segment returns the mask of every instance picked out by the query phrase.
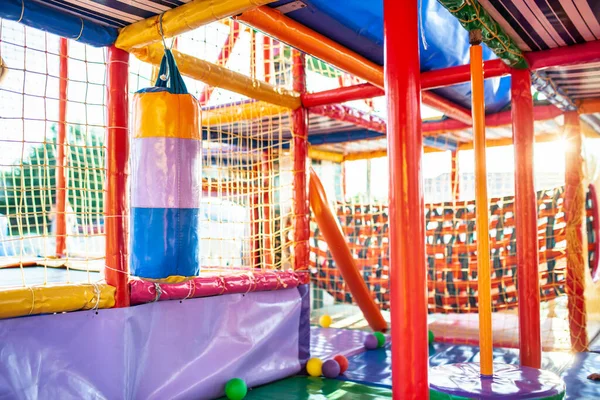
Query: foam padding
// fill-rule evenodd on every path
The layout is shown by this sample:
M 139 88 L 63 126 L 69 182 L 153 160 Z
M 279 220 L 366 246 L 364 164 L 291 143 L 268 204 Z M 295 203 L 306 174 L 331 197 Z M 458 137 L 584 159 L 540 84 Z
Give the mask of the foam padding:
M 365 352 L 354 356 L 350 360 L 351 366 L 341 379 L 344 379 L 387 387 L 391 387 L 391 347 L 388 343 L 384 348 Z M 429 348 L 429 365 L 432 367 L 456 363 L 479 362 L 479 348 L 471 345 L 452 345 L 441 343 L 436 343 Z M 560 373 L 567 368 L 574 357 L 567 353 L 543 353 L 542 368 Z M 509 364 L 517 364 L 519 360 L 519 351 L 514 349 L 494 348 L 494 362 L 501 362 Z
M 154 91 L 150 93 L 136 93 L 133 97 L 133 127 L 132 132 L 134 138 L 150 138 L 159 137 L 201 140 L 199 125 L 200 116 L 197 100 L 191 95 L 172 94 L 166 91 Z
M 562 377 L 566 385 L 566 399 L 583 399 L 600 398 L 600 382 L 596 382 L 586 379 L 588 375 L 595 372 L 600 373 L 600 354 L 592 353 L 581 353 L 573 354 L 561 352 L 544 352 L 542 356 L 542 369 L 551 371 Z M 349 369 L 338 379 L 381 387 L 390 388 L 392 383 L 391 378 L 391 347 L 389 343 L 385 348 L 363 352 L 349 358 Z M 455 363 L 479 362 L 479 347 L 467 345 L 452 345 L 441 343 L 435 343 L 430 349 L 429 363 L 431 367 Z M 501 362 L 509 364 L 519 364 L 519 351 L 515 349 L 494 348 L 494 362 Z
M 81 310 L 112 308 L 115 303 L 115 287 L 102 283 L 73 283 L 71 284 L 64 284 L 10 288 L 0 290 L 0 319 L 40 314 L 49 314 Z
M 600 354 L 587 352 L 585 353 L 576 353 L 573 357 L 567 368 L 564 368 L 561 374 L 567 388 L 567 395 L 564 399 L 596 399 L 600 398 L 600 382 L 589 380 L 587 377 L 592 373 L 600 373 Z
M 307 292 L 295 288 L 268 292 L 254 292 L 180 301 L 157 302 L 133 307 L 8 319 L 0 322 L 0 399 L 143 399 L 147 400 L 170 399 L 212 399 L 222 396 L 226 382 L 233 377 L 244 379 L 251 388 L 300 373 L 304 354 L 304 340 L 308 333 L 303 322 L 309 319 L 303 315 L 307 307 Z
M 505 399 L 505 398 L 516 399 L 561 400 L 565 397 L 565 385 L 563 380 L 556 374 L 550 371 L 528 367 L 501 363 L 493 363 L 493 377 L 485 377 L 480 374 L 480 363 L 456 363 L 430 368 L 429 381 L 430 390 L 460 398 Z
M 347 357 L 360 353 L 364 351 L 364 341 L 369 332 L 355 330 L 314 327 L 311 327 L 311 357 L 315 357 L 323 359 L 331 358 L 339 353 Z
M 173 275 L 188 276 L 194 276 L 199 273 L 200 217 L 200 208 L 144 208 L 132 207 L 130 212 L 131 224 L 131 274 L 137 276 L 145 278 L 158 279 Z
M 591 352 L 600 353 L 600 334 L 598 334 L 590 343 L 589 345 L 589 349 Z

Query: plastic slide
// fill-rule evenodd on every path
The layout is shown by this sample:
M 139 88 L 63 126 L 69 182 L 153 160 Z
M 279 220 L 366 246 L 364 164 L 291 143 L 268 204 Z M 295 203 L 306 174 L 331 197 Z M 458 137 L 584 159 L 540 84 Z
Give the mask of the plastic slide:
M 325 192 L 321 182 L 312 167 L 310 173 L 309 193 L 310 205 L 320 230 L 324 237 L 334 260 L 351 292 L 354 300 L 363 313 L 365 318 L 373 331 L 381 331 L 385 332 L 387 329 L 387 324 L 382 315 L 380 310 L 373 299 L 352 255 L 337 219 L 329 206 Z

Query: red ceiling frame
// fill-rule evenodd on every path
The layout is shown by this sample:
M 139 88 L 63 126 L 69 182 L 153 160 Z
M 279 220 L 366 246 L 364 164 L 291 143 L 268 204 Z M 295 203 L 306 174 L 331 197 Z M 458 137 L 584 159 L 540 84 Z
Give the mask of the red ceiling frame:
M 525 53 L 526 58 L 530 65 L 530 70 L 535 70 L 554 67 L 585 64 L 600 61 L 600 40 L 592 42 L 547 50 Z M 382 90 L 368 83 L 320 92 L 305 94 L 302 98 L 303 104 L 309 107 L 380 96 L 384 94 Z M 470 78 L 470 65 L 463 65 L 429 71 L 421 73 L 421 90 L 427 90 L 469 82 Z M 484 78 L 500 77 L 510 74 L 510 68 L 499 59 L 484 62 Z
M 386 133 L 386 122 L 381 118 L 341 104 L 331 104 L 329 105 L 318 106 L 309 108 L 309 113 L 325 116 L 338 121 L 347 122 L 357 126 L 377 132 Z M 430 134 L 445 133 L 467 129 L 471 127 L 471 123 L 467 124 L 450 118 L 440 121 L 422 123 L 422 132 Z M 562 115 L 563 111 L 553 105 L 534 106 L 534 121 L 542 121 L 552 119 Z M 486 116 L 486 126 L 491 128 L 512 125 L 512 116 L 511 111 L 505 111 Z
M 456 120 L 450 119 L 446 119 L 446 120 L 434 122 L 424 122 L 422 125 L 422 131 L 425 133 L 445 133 L 453 131 L 458 131 L 471 128 L 471 124 L 466 124 Z M 542 106 L 534 106 L 534 121 L 542 121 L 555 118 L 563 114 L 563 111 L 553 105 L 546 105 Z M 504 111 L 498 113 L 487 115 L 485 125 L 490 128 L 511 125 L 512 123 L 512 116 L 511 111 Z

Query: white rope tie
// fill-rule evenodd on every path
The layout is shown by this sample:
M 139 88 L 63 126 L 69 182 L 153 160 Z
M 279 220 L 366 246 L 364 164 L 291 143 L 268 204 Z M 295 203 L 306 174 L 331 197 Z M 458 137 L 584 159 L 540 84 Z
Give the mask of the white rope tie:
M 18 21 L 16 22 L 19 23 L 22 21 L 22 20 L 24 16 L 25 4 L 25 0 L 21 0 L 21 3 L 22 7 L 20 17 Z

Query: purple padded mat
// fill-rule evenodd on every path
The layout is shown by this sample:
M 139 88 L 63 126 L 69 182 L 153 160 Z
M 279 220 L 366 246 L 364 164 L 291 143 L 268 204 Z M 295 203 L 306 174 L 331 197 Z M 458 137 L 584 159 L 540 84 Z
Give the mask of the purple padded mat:
M 593 372 L 600 372 L 600 354 L 594 353 L 582 353 L 572 354 L 560 352 L 547 352 L 542 354 L 542 368 L 556 373 L 564 379 L 566 386 L 566 399 L 600 399 L 600 382 L 588 381 L 587 376 Z M 385 348 L 362 352 L 349 358 L 349 369 L 340 379 L 381 387 L 391 387 L 391 347 L 388 343 Z M 477 346 L 463 345 L 452 345 L 441 343 L 435 343 L 430 349 L 429 363 L 431 367 L 453 363 L 479 362 L 479 350 Z M 494 362 L 501 362 L 509 364 L 519 364 L 519 352 L 515 349 L 494 348 Z M 319 331 L 313 330 L 312 343 L 321 343 L 324 338 L 317 338 Z M 329 332 L 329 336 L 351 338 L 350 334 L 346 332 L 339 332 L 335 334 Z
M 299 331 L 302 305 L 301 292 L 295 288 L 270 292 L 258 292 L 179 301 L 159 302 L 134 307 L 19 318 L 0 321 L 0 398 L 55 399 L 195 399 L 214 398 L 222 394 L 225 382 L 235 376 L 245 379 L 250 387 L 291 376 L 300 371 L 299 352 Z
M 528 367 L 503 363 L 493 363 L 493 376 L 482 376 L 480 363 L 469 362 L 471 363 L 455 363 L 430 368 L 429 385 L 430 389 L 443 394 L 450 395 L 454 398 L 480 398 L 501 400 L 508 399 L 516 400 L 533 399 L 561 399 L 565 392 L 565 385 L 562 379 L 550 371 Z
M 594 338 L 592 339 L 589 345 L 589 351 L 591 352 L 600 353 L 600 334 L 599 334 Z
M 324 328 L 311 326 L 311 357 L 315 357 L 323 359 L 331 358 L 337 354 L 341 354 L 349 357 L 360 353 L 364 351 L 364 347 L 363 343 L 369 332 L 356 330 L 329 328 Z

